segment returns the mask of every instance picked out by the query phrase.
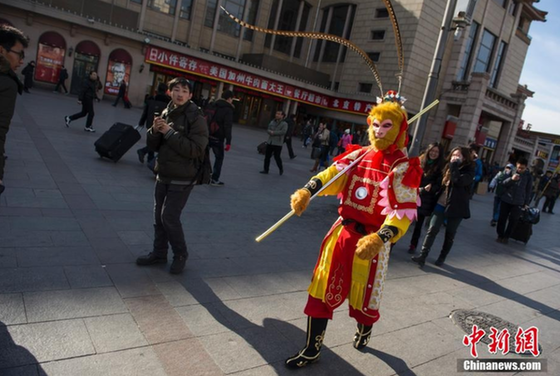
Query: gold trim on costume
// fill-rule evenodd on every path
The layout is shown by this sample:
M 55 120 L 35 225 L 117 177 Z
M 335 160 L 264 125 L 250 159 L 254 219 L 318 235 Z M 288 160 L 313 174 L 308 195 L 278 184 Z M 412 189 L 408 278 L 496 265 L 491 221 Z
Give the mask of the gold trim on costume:
M 353 175 L 351 183 L 348 189 L 347 197 L 344 203 L 346 205 L 354 208 L 358 210 L 373 214 L 375 205 L 376 205 L 380 189 L 380 183 L 367 178 L 363 178 L 356 175 Z M 352 194 L 354 187 L 358 182 L 362 182 L 369 186 L 373 186 L 374 187 L 371 200 L 368 206 L 361 205 L 356 203 L 352 201 Z
M 338 272 L 342 268 L 342 264 L 340 264 L 336 270 L 333 274 L 333 276 L 331 279 L 332 282 L 329 285 L 326 296 L 326 300 L 327 304 L 334 298 L 336 306 L 342 301 L 342 291 L 343 277 L 337 277 Z M 338 286 L 335 286 L 337 282 L 338 282 Z M 333 294 L 333 290 L 335 290 L 334 292 Z

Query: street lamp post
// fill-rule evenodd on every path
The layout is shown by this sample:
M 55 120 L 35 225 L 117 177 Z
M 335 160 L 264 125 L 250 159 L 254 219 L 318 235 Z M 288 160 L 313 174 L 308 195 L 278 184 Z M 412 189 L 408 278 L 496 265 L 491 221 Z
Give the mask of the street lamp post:
M 453 14 L 458 0 L 448 0 L 434 55 L 429 76 L 420 109 L 424 108 L 435 100 L 438 79 L 441 68 L 441 65 L 449 32 L 451 28 L 453 20 Z M 422 143 L 425 133 L 428 115 L 426 114 L 420 118 L 415 128 L 413 139 L 409 155 L 416 156 L 420 153 L 420 147 Z

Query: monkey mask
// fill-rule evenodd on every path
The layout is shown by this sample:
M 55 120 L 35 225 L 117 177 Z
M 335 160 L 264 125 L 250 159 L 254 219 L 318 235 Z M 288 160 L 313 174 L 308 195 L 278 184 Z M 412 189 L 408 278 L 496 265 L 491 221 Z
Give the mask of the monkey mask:
M 376 150 L 391 152 L 395 150 L 404 148 L 406 146 L 408 134 L 407 114 L 405 110 L 402 106 L 402 100 L 400 96 L 394 92 L 390 91 L 381 102 L 371 110 L 367 119 L 369 140 Z

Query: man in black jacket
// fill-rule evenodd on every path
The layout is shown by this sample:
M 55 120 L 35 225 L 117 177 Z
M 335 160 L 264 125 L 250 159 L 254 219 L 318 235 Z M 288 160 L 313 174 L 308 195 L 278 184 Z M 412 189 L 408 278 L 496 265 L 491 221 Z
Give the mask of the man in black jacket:
M 61 69 L 59 73 L 59 77 L 55 88 L 53 92 L 58 93 L 61 86 L 64 90 L 66 95 L 67 93 L 68 95 L 68 91 L 65 84 L 66 78 L 67 80 L 69 76 L 67 70 L 64 66 L 61 66 Z
M 92 126 L 94 115 L 94 110 L 93 101 L 97 98 L 98 76 L 96 71 L 90 72 L 88 78 L 83 83 L 78 98 L 78 104 L 82 104 L 82 111 L 70 116 L 65 116 L 65 123 L 68 128 L 71 122 L 80 118 L 87 116 L 86 125 L 83 131 L 90 132 L 95 132 L 95 130 Z
M 209 144 L 215 157 L 211 183 L 212 186 L 222 186 L 225 184 L 219 180 L 224 158 L 224 150 L 229 151 L 231 147 L 233 116 L 234 111 L 233 100 L 234 95 L 231 90 L 227 90 L 222 93 L 222 98 L 216 101 L 213 105 L 215 108 L 215 112 L 211 119 L 209 117 L 207 120 L 209 124 L 210 134 Z
M 157 179 L 154 196 L 155 200 L 154 211 L 155 222 L 154 227 L 155 232 L 152 252 L 137 259 L 137 265 L 149 265 L 167 262 L 168 245 L 172 246 L 174 257 L 170 270 L 174 275 L 183 271 L 188 256 L 187 247 L 180 217 L 197 177 L 200 164 L 204 157 L 208 143 L 208 128 L 200 110 L 192 100 L 192 84 L 181 76 L 170 81 L 171 101 L 160 117 L 156 117 L 152 126 L 147 133 L 147 146 L 158 153 L 155 169 L 157 173 Z
M 168 86 L 163 82 L 158 85 L 156 95 L 149 97 L 146 101 L 142 115 L 138 124 L 138 128 L 143 127 L 147 123 L 149 128 L 153 125 L 155 114 L 161 115 L 171 100 L 166 94 Z M 145 147 L 137 150 L 140 163 L 144 163 L 145 156 L 148 155 L 148 162 L 149 164 L 154 157 L 154 151 L 145 146 Z
M 295 156 L 292 146 L 292 138 L 294 131 L 296 123 L 295 120 L 296 115 L 294 114 L 290 114 L 292 115 L 288 115 L 287 119 L 285 120 L 288 126 L 288 129 L 284 139 L 284 142 L 287 146 L 288 151 L 289 155 L 289 158 L 292 159 L 296 158 L 296 154 Z
M 497 242 L 507 244 L 509 238 L 515 229 L 515 227 L 521 215 L 522 208 L 528 208 L 531 199 L 531 195 L 533 180 L 531 173 L 527 170 L 528 161 L 524 158 L 520 158 L 516 164 L 516 172 L 510 177 L 505 179 L 502 184 L 503 188 L 503 192 L 501 196 L 500 212 L 497 227 L 497 233 L 498 235 Z
M 0 25 L 0 196 L 4 190 L 3 178 L 5 162 L 5 143 L 10 124 L 14 113 L 17 96 L 18 92 L 21 96 L 24 87 L 17 77 L 15 71 L 22 65 L 25 56 L 24 50 L 28 45 L 28 38 L 19 30 L 13 27 L 4 25 Z

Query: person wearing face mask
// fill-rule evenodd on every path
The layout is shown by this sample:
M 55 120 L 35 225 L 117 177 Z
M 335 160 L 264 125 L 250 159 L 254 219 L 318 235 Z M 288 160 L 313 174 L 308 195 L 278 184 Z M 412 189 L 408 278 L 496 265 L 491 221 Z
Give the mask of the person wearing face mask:
M 500 212 L 497 227 L 497 231 L 498 237 L 496 241 L 503 244 L 508 244 L 509 240 L 522 213 L 522 209 L 529 207 L 533 182 L 532 176 L 527 167 L 528 161 L 524 158 L 520 158 L 516 164 L 516 172 L 511 176 L 503 181 L 504 192 L 501 197 Z
M 501 203 L 501 196 L 503 192 L 503 181 L 507 178 L 511 176 L 514 166 L 511 164 L 507 164 L 503 171 L 498 172 L 491 182 L 489 186 L 492 190 L 495 190 L 494 203 L 493 210 L 493 214 L 491 222 L 491 226 L 495 227 L 498 221 Z
M 421 234 L 425 218 L 431 215 L 436 204 L 436 193 L 439 191 L 441 184 L 443 164 L 444 159 L 442 146 L 438 143 L 434 143 L 429 145 L 425 152 L 420 157 L 421 166 L 423 170 L 423 174 L 420 185 L 420 190 L 421 206 L 418 207 L 418 217 L 416 221 L 408 252 L 411 254 L 415 253 L 416 248 Z
M 0 196 L 5 188 L 3 181 L 4 167 L 6 158 L 4 154 L 6 138 L 14 112 L 18 92 L 21 96 L 23 89 L 23 85 L 18 78 L 15 72 L 23 63 L 25 56 L 24 50 L 28 47 L 29 40 L 21 31 L 13 27 L 5 25 L 0 25 Z
M 442 267 L 453 245 L 455 235 L 462 220 L 470 218 L 470 202 L 471 188 L 475 173 L 475 167 L 470 150 L 465 147 L 456 147 L 450 153 L 447 164 L 444 170 L 440 191 L 436 194 L 437 201 L 426 236 L 422 245 L 422 249 L 420 254 L 412 257 L 412 261 L 417 263 L 423 267 L 433 244 L 441 227 L 445 220 L 447 221 L 445 232 L 445 237 L 441 252 L 435 264 Z
M 82 104 L 82 111 L 70 116 L 65 116 L 65 121 L 66 127 L 69 127 L 71 122 L 81 118 L 87 116 L 86 125 L 83 131 L 90 132 L 96 132 L 92 125 L 94 114 L 94 100 L 97 99 L 98 79 L 97 71 L 92 71 L 84 82 L 78 96 L 78 104 Z

